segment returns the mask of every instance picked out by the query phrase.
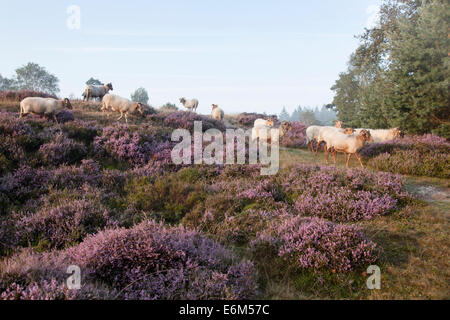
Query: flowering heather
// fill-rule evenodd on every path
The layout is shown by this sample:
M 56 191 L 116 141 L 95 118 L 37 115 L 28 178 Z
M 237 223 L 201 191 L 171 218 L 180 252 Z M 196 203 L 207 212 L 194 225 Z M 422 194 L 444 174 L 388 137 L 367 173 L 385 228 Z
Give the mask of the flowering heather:
M 392 172 L 411 175 L 428 176 L 446 178 L 450 178 L 450 143 L 444 138 L 429 134 L 422 136 L 411 136 L 386 142 L 367 145 L 361 150 L 361 155 L 369 159 L 367 163 L 371 167 L 379 170 Z
M 331 167 L 319 166 L 299 165 L 292 168 L 283 180 L 286 190 L 294 202 L 294 207 L 299 215 L 316 216 L 336 221 L 350 221 L 369 220 L 381 215 L 385 215 L 399 208 L 399 202 L 409 196 L 402 191 L 403 183 L 401 177 L 393 175 L 372 173 L 366 170 L 353 169 L 347 171 Z
M 9 287 L 0 294 L 0 300 L 75 300 L 77 293 L 75 290 L 70 290 L 64 286 L 62 282 L 53 278 L 48 281 L 46 280 L 42 280 L 38 282 L 33 282 L 26 286 L 22 286 L 16 283 L 12 283 Z
M 69 137 L 67 138 L 73 139 L 77 141 L 85 143 L 87 145 L 91 144 L 97 135 L 101 134 L 101 127 L 97 123 L 92 121 L 90 122 L 80 120 L 76 120 L 65 124 L 62 128 L 63 132 Z
M 203 122 L 202 123 L 203 132 L 204 131 L 215 128 L 223 132 L 225 131 L 225 127 L 222 122 L 214 119 L 191 112 L 175 112 L 170 114 L 166 117 L 163 124 L 174 129 L 184 129 L 192 131 L 194 128 L 194 122 L 197 121 Z
M 54 95 L 45 93 L 37 91 L 29 90 L 24 90 L 18 91 L 9 90 L 5 91 L 0 91 L 0 100 L 13 101 L 19 102 L 24 99 L 28 97 L 33 97 L 52 98 L 56 99 L 58 98 Z
M 242 113 L 238 115 L 237 120 L 240 125 L 247 127 L 253 127 L 254 123 L 256 119 L 273 119 L 275 124 L 279 124 L 278 117 L 275 115 L 266 115 L 254 113 Z
M 69 249 L 40 255 L 30 254 L 13 258 L 8 264 L 8 270 L 4 270 L 0 278 L 0 291 L 3 283 L 4 290 L 1 296 L 5 299 L 28 299 L 34 295 L 30 292 L 36 292 L 35 296 L 42 298 L 54 294 L 61 298 L 66 296 L 62 287 L 51 285 L 52 278 L 60 279 L 64 274 L 66 266 L 74 264 L 79 266 L 83 272 L 83 282 L 87 284 L 76 295 L 87 296 L 85 290 L 95 284 L 102 283 L 114 292 L 114 297 L 110 294 L 108 298 L 127 299 L 164 299 L 168 300 L 179 299 L 249 299 L 256 295 L 255 269 L 249 261 L 238 262 L 234 254 L 219 244 L 203 236 L 197 232 L 178 227 L 167 228 L 153 221 L 146 221 L 130 229 L 114 229 L 100 232 L 87 238 L 80 244 Z M 29 285 L 18 288 L 15 282 L 24 281 Z M 26 261 L 26 266 L 20 263 L 21 259 Z M 32 281 L 24 279 L 35 277 Z
M 81 241 L 86 235 L 94 233 L 109 225 L 114 225 L 114 224 L 107 209 L 94 201 L 82 200 L 66 201 L 61 202 L 57 207 L 51 207 L 43 206 L 37 213 L 23 216 L 16 224 L 19 233 L 21 233 L 20 237 L 28 243 L 35 243 L 39 241 L 47 247 L 60 249 Z
M 63 123 L 70 122 L 75 120 L 73 113 L 67 110 L 61 110 L 56 116 L 57 119 L 59 124 Z
M 291 148 L 297 148 L 304 147 L 306 144 L 306 125 L 302 123 L 298 122 L 291 122 L 292 127 L 290 131 L 289 131 L 281 138 L 280 143 L 281 146 Z
M 87 155 L 87 150 L 85 146 L 70 139 L 61 134 L 56 136 L 54 140 L 41 146 L 39 150 L 41 157 L 45 164 L 54 165 L 68 164 L 72 164 L 80 161 L 83 157 Z
M 309 269 L 318 270 L 326 268 L 338 272 L 346 272 L 363 267 L 366 267 L 376 261 L 378 252 L 376 244 L 366 238 L 356 226 L 350 225 L 337 224 L 318 218 L 304 218 L 296 216 L 273 224 L 270 228 L 262 232 L 251 244 L 252 249 L 256 255 L 265 255 L 272 252 L 301 269 Z
M 173 146 L 169 141 L 168 136 L 151 128 L 142 128 L 137 131 L 132 130 L 128 125 L 119 125 L 104 128 L 102 136 L 94 138 L 94 150 L 97 155 L 108 156 L 120 161 L 126 161 L 133 165 L 144 165 L 151 159 L 163 161 L 168 161 Z

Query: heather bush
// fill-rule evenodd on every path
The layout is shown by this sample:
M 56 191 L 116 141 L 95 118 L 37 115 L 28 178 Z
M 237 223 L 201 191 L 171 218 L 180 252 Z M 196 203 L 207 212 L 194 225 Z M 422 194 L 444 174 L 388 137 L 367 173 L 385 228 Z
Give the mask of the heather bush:
M 280 146 L 286 147 L 289 148 L 297 148 L 304 147 L 306 144 L 306 125 L 302 123 L 298 122 L 291 122 L 292 127 L 290 131 L 289 131 L 281 138 L 280 142 Z
M 16 224 L 20 238 L 22 243 L 31 243 L 36 245 L 41 249 L 45 249 L 56 248 L 61 249 L 72 245 L 78 243 L 89 234 L 92 234 L 108 226 L 114 225 L 110 212 L 97 201 L 81 200 L 61 200 L 56 207 L 48 206 L 44 206 L 36 213 L 29 215 L 24 215 Z
M 75 120 L 73 113 L 67 110 L 61 110 L 56 116 L 58 123 L 65 123 L 70 122 Z
M 381 215 L 386 215 L 398 209 L 410 197 L 407 193 L 402 191 L 403 182 L 400 176 L 382 173 L 372 173 L 366 170 L 354 169 L 347 171 L 335 168 L 322 166 L 298 165 L 287 171 L 281 181 L 285 186 L 285 191 L 293 201 L 294 207 L 299 215 L 316 216 L 334 221 L 350 221 L 369 220 Z
M 78 143 L 73 140 L 66 137 L 62 134 L 58 134 L 52 142 L 47 143 L 43 145 L 39 148 L 39 153 L 44 163 L 50 165 L 72 164 L 81 161 L 87 154 L 87 150 L 84 144 Z
M 294 266 L 301 269 L 310 269 L 315 270 L 328 269 L 337 272 L 348 272 L 360 268 L 364 268 L 375 262 L 378 257 L 378 249 L 375 243 L 367 239 L 356 226 L 350 225 L 337 224 L 318 218 L 305 218 L 294 216 L 272 224 L 270 228 L 260 233 L 258 237 L 250 244 L 255 257 L 264 257 L 268 255 L 277 256 Z
M 187 230 L 182 227 L 167 228 L 162 225 L 152 221 L 147 221 L 131 229 L 119 229 L 102 232 L 94 236 L 89 237 L 81 244 L 68 250 L 67 254 L 71 262 L 78 265 L 84 270 L 89 270 L 88 278 L 98 279 L 118 288 L 127 299 L 244 299 L 254 297 L 256 287 L 254 282 L 253 269 L 251 262 L 236 263 L 232 253 L 220 245 L 194 231 Z
M 94 138 L 94 151 L 97 156 L 110 157 L 119 161 L 124 161 L 134 166 L 139 165 L 144 165 L 151 160 L 155 160 L 168 163 L 173 145 L 170 141 L 168 134 L 150 126 L 145 126 L 138 128 L 132 128 L 127 125 L 118 125 L 104 128 L 102 136 Z
M 367 145 L 361 150 L 361 155 L 368 159 L 367 165 L 378 170 L 391 172 L 410 175 L 426 176 L 446 178 L 450 178 L 450 143 L 444 138 L 433 135 L 425 135 L 423 136 L 411 136 L 386 142 Z
M 5 91 L 0 91 L 0 100 L 12 101 L 19 102 L 24 99 L 28 97 L 33 97 L 52 98 L 56 99 L 58 98 L 54 95 L 45 93 L 31 90 L 22 90 L 18 91 L 9 90 Z
M 204 116 L 191 112 L 174 112 L 165 117 L 164 121 L 164 125 L 165 125 L 174 129 L 185 129 L 193 131 L 194 127 L 194 122 L 198 121 L 202 122 L 202 128 L 204 132 L 210 129 L 217 129 L 223 132 L 226 130 L 224 124 L 220 121 Z
M 278 117 L 275 115 L 268 115 L 253 113 L 242 113 L 238 115 L 237 120 L 240 125 L 246 127 L 253 127 L 255 120 L 260 119 L 273 119 L 275 124 L 279 124 Z
M 17 255 L 10 259 L 0 274 L 0 296 L 4 299 L 24 299 L 50 297 L 62 299 L 94 298 L 99 299 L 187 299 L 191 300 L 210 299 L 250 299 L 257 295 L 255 271 L 251 262 L 247 261 L 239 262 L 237 257 L 229 250 L 197 232 L 180 227 L 167 228 L 161 224 L 148 220 L 130 229 L 120 228 L 102 231 L 95 235 L 89 236 L 80 244 L 64 251 L 57 251 L 41 254 L 30 252 Z M 78 265 L 83 273 L 83 286 L 73 297 L 72 292 L 66 293 L 65 287 L 56 285 L 66 278 L 65 269 L 70 265 Z

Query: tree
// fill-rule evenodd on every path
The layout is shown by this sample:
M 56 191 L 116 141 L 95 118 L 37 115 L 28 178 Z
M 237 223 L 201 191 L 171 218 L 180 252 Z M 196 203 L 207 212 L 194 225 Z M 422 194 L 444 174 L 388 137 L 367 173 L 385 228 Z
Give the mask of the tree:
M 103 83 L 99 80 L 98 79 L 94 79 L 92 76 L 87 82 L 86 80 L 86 85 L 104 85 L 104 83 Z
M 15 79 L 9 79 L 1 76 L 1 73 L 0 75 L 0 90 L 15 90 L 16 88 L 16 82 L 13 80 Z
M 413 21 L 403 18 L 399 22 L 399 33 L 393 35 L 390 45 L 391 55 L 391 63 L 386 77 L 391 85 L 389 94 L 385 102 L 391 115 L 390 124 L 394 126 L 400 126 L 412 133 L 420 133 L 429 132 L 434 130 L 441 131 L 440 127 L 448 128 L 450 116 L 448 81 L 450 77 L 448 49 L 448 22 L 450 18 L 448 3 L 435 0 L 426 2 L 419 8 L 417 20 Z
M 307 126 L 318 125 L 319 123 L 315 117 L 314 112 L 310 110 L 304 110 L 300 115 L 299 120 Z
M 288 112 L 287 112 L 285 107 L 283 107 L 282 111 L 279 116 L 279 120 L 282 121 L 288 121 L 290 120 L 290 116 Z
M 57 77 L 47 72 L 45 68 L 40 66 L 35 63 L 30 63 L 20 68 L 16 69 L 16 80 L 18 90 L 31 90 L 43 92 L 50 94 L 56 94 L 60 91 L 58 85 L 59 81 Z
M 149 98 L 147 91 L 142 87 L 139 87 L 135 92 L 131 94 L 131 100 L 135 102 L 138 102 L 144 104 L 148 104 Z
M 448 61 L 448 35 L 449 7 L 448 1 L 434 0 L 425 1 L 417 0 L 384 0 L 380 10 L 380 20 L 378 26 L 367 30 L 359 37 L 360 45 L 350 57 L 347 71 L 340 74 L 338 79 L 332 89 L 335 93 L 333 102 L 339 118 L 349 126 L 378 128 L 399 127 L 409 133 L 448 132 L 450 112 L 448 105 L 449 95 L 447 82 L 449 78 Z

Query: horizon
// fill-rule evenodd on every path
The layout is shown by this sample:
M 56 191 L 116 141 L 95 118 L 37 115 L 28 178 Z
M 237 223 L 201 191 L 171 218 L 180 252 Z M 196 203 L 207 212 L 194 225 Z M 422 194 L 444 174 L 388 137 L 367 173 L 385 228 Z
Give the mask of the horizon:
M 290 114 L 299 106 L 316 108 L 332 102 L 333 96 L 331 89 L 340 72 L 344 72 L 350 55 L 358 45 L 355 35 L 361 34 L 365 28 L 374 24 L 379 1 L 370 0 L 338 2 L 325 0 L 314 3 L 294 1 L 285 1 L 275 4 L 269 1 L 247 1 L 243 3 L 218 3 L 171 1 L 165 3 L 134 1 L 133 5 L 121 3 L 74 1 L 28 3 L 22 0 L 5 7 L 0 14 L 0 34 L 6 44 L 0 54 L 0 75 L 10 78 L 17 68 L 31 62 L 37 63 L 59 78 L 60 96 L 81 97 L 87 80 L 93 77 L 105 83 L 112 82 L 115 89 L 112 93 L 128 98 L 139 87 L 144 87 L 149 93 L 150 105 L 157 107 L 169 102 L 179 106 L 179 97 L 196 98 L 200 101 L 199 113 L 210 113 L 211 104 L 217 104 L 228 114 L 246 112 L 280 114 L 284 106 Z M 80 8 L 80 28 L 70 28 L 68 21 L 73 13 L 67 10 L 73 4 Z

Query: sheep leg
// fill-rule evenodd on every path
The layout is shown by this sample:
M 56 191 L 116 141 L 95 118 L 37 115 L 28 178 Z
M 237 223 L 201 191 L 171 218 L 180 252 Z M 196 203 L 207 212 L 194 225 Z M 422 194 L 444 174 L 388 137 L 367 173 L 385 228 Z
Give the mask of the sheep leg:
M 336 159 L 336 154 L 337 152 L 334 148 L 333 153 L 334 162 L 335 166 L 337 162 Z
M 59 124 L 59 123 L 55 114 L 53 114 L 53 118 L 56 123 Z
M 362 163 L 361 159 L 357 153 L 355 153 L 355 155 L 357 158 L 361 166 L 361 168 L 365 168 L 364 167 Z
M 121 113 L 121 116 L 116 120 L 119 121 L 123 118 L 124 115 L 123 112 L 119 112 Z
M 125 115 L 126 123 L 128 123 L 128 115 L 126 112 Z
M 352 154 L 348 154 L 347 157 L 346 165 L 347 169 L 349 165 L 349 161 L 350 159 Z
M 327 148 L 325 146 L 325 151 L 324 149 L 326 156 L 326 164 L 329 164 L 329 153 Z

